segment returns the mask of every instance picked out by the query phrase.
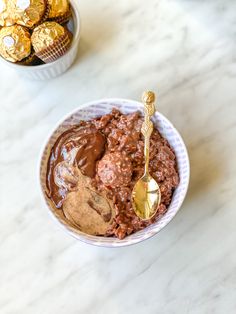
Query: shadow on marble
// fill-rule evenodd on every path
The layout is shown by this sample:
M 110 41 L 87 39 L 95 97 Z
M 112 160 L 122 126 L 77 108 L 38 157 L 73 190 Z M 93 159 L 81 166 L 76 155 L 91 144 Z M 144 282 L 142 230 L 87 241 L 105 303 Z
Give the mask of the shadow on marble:
M 79 47 L 75 63 L 74 62 L 73 67 L 74 67 L 85 59 L 91 56 L 98 54 L 106 48 L 114 38 L 118 30 L 117 19 L 112 16 L 110 11 L 104 11 L 102 15 L 98 11 L 97 13 L 98 8 L 94 7 L 94 10 L 88 13 L 87 19 L 82 21 L 81 31 L 81 35 Z
M 189 150 L 191 170 L 191 176 L 188 195 L 187 194 L 186 202 L 193 200 L 196 196 L 202 193 L 207 193 L 207 191 L 218 185 L 219 182 L 224 180 L 223 176 L 223 172 L 221 170 L 222 161 L 218 159 L 217 153 L 214 153 L 214 149 L 213 147 L 207 152 L 205 151 L 204 146 L 199 145 L 199 147 L 190 147 Z

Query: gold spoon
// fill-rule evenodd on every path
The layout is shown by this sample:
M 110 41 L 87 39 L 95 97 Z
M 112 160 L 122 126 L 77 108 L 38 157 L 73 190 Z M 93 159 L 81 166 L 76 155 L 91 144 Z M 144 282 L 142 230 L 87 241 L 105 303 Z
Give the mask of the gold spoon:
M 151 176 L 149 173 L 149 157 L 150 137 L 152 133 L 153 129 L 153 124 L 151 120 L 150 122 L 150 117 L 154 114 L 155 110 L 155 104 L 154 106 L 155 98 L 155 94 L 150 91 L 143 93 L 142 100 L 144 104 L 144 108 L 145 118 L 142 127 L 141 131 L 144 137 L 145 142 L 144 145 L 145 167 L 144 175 L 137 181 L 132 192 L 132 205 L 135 212 L 138 217 L 144 220 L 147 220 L 153 217 L 156 213 L 161 200 L 161 194 L 160 189 L 157 183 Z

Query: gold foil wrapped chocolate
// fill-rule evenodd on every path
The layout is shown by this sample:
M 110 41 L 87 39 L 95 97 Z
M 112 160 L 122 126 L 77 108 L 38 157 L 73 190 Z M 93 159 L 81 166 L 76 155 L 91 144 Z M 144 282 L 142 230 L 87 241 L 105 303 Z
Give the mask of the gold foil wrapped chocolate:
M 11 2 L 8 0 L 0 0 L 0 26 L 10 26 L 14 24 L 14 20 L 12 18 L 12 14 L 11 5 L 10 7 Z
M 53 22 L 45 22 L 34 29 L 33 33 L 31 37 L 32 44 L 36 54 L 41 60 L 47 63 L 54 61 L 64 54 L 70 48 L 71 38 L 68 31 L 62 26 L 56 22 L 52 21 Z
M 0 31 L 0 55 L 5 59 L 12 62 L 17 62 L 22 60 L 30 55 L 31 51 L 31 45 L 30 34 L 28 30 L 26 28 L 19 25 L 12 25 L 14 26 L 7 27 L 3 27 Z
M 12 15 L 16 23 L 27 27 L 31 28 L 35 25 L 40 22 L 40 21 L 43 17 L 46 9 L 47 4 L 46 0 L 9 0 L 12 1 Z
M 48 1 L 50 7 L 48 19 L 53 19 L 67 15 L 70 10 L 69 4 L 68 0 L 48 0 Z
M 34 29 L 31 39 L 32 40 L 32 44 L 36 53 L 54 44 L 54 43 L 60 36 L 64 35 L 65 31 L 64 27 L 55 22 L 45 22 Z

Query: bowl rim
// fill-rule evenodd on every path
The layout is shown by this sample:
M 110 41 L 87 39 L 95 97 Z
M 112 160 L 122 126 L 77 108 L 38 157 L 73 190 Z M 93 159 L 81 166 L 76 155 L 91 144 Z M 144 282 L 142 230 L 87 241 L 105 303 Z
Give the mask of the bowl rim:
M 72 42 L 70 47 L 66 53 L 55 61 L 45 64 L 34 66 L 27 66 L 20 64 L 11 62 L 6 60 L 1 56 L 0 57 L 0 62 L 12 68 L 16 69 L 16 68 L 26 72 L 42 70 L 49 68 L 56 65 L 60 62 L 61 62 L 63 58 L 67 56 L 75 45 L 79 42 L 81 31 L 81 20 L 76 0 L 70 0 L 70 2 L 72 9 L 72 16 L 74 21 L 75 29 L 75 33 L 74 31 Z
M 65 225 L 54 215 L 53 211 L 49 207 L 46 202 L 44 193 L 42 188 L 40 176 L 41 172 L 42 157 L 51 137 L 54 133 L 63 123 L 65 121 L 79 111 L 87 107 L 94 106 L 100 103 L 114 103 L 114 108 L 117 101 L 118 103 L 125 102 L 135 104 L 139 108 L 142 103 L 138 101 L 130 99 L 120 98 L 102 98 L 96 100 L 90 101 L 82 104 L 78 106 L 71 111 L 63 115 L 54 126 L 50 129 L 46 138 L 42 143 L 41 149 L 39 155 L 37 166 L 37 180 L 38 186 L 40 190 L 40 197 L 46 207 L 48 212 L 53 219 L 64 231 L 77 240 L 92 245 L 102 247 L 111 248 L 115 248 L 124 247 L 137 244 L 151 238 L 156 235 L 168 225 L 174 218 L 179 211 L 183 204 L 187 194 L 189 186 L 190 178 L 190 163 L 188 151 L 183 139 L 179 132 L 175 127 L 163 114 L 158 111 L 158 115 L 171 126 L 176 133 L 180 141 L 183 150 L 186 157 L 187 167 L 187 178 L 185 186 L 185 189 L 182 193 L 182 199 L 178 206 L 178 208 L 170 220 L 165 223 L 161 228 L 154 233 L 148 234 L 144 237 L 140 239 L 133 239 L 129 243 L 123 242 L 117 238 L 115 238 L 116 242 L 112 244 L 106 242 L 102 243 L 102 239 L 113 239 L 114 241 L 114 238 L 94 236 L 90 235 L 88 236 L 96 238 L 93 240 L 91 239 L 87 239 L 83 237 L 83 231 L 80 235 L 76 234 Z M 94 242 L 95 239 L 101 239 L 101 242 Z M 142 230 L 149 229 L 148 228 Z

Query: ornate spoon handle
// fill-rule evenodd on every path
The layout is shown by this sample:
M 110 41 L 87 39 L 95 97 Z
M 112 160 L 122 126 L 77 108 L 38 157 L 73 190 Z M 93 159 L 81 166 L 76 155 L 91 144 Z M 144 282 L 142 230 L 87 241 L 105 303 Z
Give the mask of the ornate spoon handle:
M 155 99 L 155 95 L 152 91 L 148 91 L 143 93 L 142 99 L 144 104 L 144 112 L 145 116 L 144 121 L 142 125 L 141 131 L 144 137 L 144 146 L 145 166 L 145 175 L 149 173 L 149 153 L 150 141 L 150 137 L 153 131 L 153 124 L 151 120 L 150 121 L 151 116 L 155 113 L 155 104 L 154 106 Z

